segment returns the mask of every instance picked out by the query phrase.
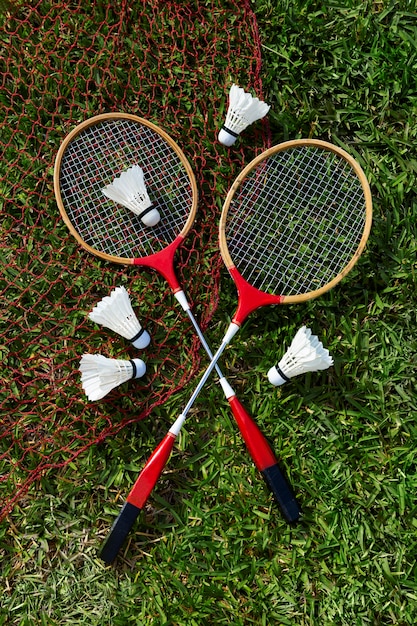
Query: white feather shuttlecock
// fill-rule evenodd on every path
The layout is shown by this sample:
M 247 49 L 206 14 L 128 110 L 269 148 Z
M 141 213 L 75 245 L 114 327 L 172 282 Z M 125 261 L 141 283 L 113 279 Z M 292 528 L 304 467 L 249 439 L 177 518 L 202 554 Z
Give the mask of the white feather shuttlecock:
M 115 332 L 131 342 L 135 348 L 141 349 L 146 348 L 149 344 L 151 339 L 149 334 L 141 325 L 132 307 L 129 295 L 126 289 L 122 286 L 114 289 L 109 296 L 105 296 L 92 310 L 89 314 L 89 319 Z
M 147 191 L 142 167 L 135 165 L 120 174 L 120 176 L 115 178 L 112 183 L 101 189 L 104 195 L 134 212 L 142 221 L 147 226 L 155 226 L 160 220 L 160 216 L 159 212 L 153 205 L 150 199 Z
M 229 97 L 229 105 L 224 124 L 219 133 L 218 138 L 219 142 L 229 147 L 234 144 L 240 133 L 248 126 L 257 120 L 263 118 L 270 111 L 270 106 L 234 84 L 233 84 L 230 90 Z
M 80 361 L 79 370 L 81 373 L 81 380 L 82 386 L 89 400 L 92 401 L 100 400 L 113 389 L 123 383 L 129 380 L 142 377 L 146 371 L 146 364 L 140 359 L 125 360 L 108 358 L 100 354 L 84 354 Z
M 299 329 L 287 351 L 279 362 L 277 366 L 271 368 L 268 372 L 268 380 L 275 386 L 279 386 L 287 382 L 293 377 L 304 373 L 323 370 L 333 365 L 333 359 L 330 355 L 328 350 L 324 348 L 317 336 L 311 334 L 311 330 L 304 326 Z

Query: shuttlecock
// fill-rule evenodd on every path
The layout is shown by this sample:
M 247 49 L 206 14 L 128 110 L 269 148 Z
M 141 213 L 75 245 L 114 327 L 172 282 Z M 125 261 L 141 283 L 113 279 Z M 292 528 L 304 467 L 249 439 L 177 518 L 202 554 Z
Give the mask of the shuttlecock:
M 224 124 L 219 133 L 218 140 L 224 145 L 229 146 L 233 145 L 241 132 L 248 126 L 257 120 L 262 118 L 267 114 L 270 109 L 269 105 L 248 93 L 238 86 L 233 84 L 230 90 L 229 97 L 229 106 Z
M 131 305 L 129 294 L 123 286 L 114 289 L 109 296 L 105 296 L 92 310 L 89 314 L 89 319 L 117 333 L 130 341 L 137 349 L 142 349 L 148 346 L 150 342 L 150 335 L 141 325 Z
M 160 221 L 160 215 L 157 209 L 153 207 L 152 203 L 147 192 L 142 168 L 135 164 L 113 180 L 113 182 L 102 189 L 105 196 L 124 206 L 132 211 L 139 216 L 143 223 L 147 226 L 154 226 Z
M 142 377 L 146 371 L 146 365 L 141 359 L 123 360 L 108 358 L 100 354 L 84 354 L 80 361 L 79 370 L 81 373 L 81 380 L 82 386 L 89 400 L 93 401 L 101 399 L 114 388 L 129 380 Z
M 328 350 L 324 348 L 317 336 L 311 334 L 311 330 L 303 326 L 297 332 L 289 348 L 277 365 L 268 371 L 268 379 L 273 385 L 278 386 L 288 382 L 290 378 L 307 372 L 327 369 L 333 364 L 333 360 Z

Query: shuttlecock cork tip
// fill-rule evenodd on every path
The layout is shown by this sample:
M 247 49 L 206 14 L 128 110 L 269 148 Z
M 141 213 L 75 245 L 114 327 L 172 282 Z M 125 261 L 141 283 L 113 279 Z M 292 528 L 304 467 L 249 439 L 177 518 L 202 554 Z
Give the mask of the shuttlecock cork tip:
M 280 368 L 275 366 L 270 368 L 267 375 L 270 383 L 275 386 L 280 386 L 289 381 L 289 378 L 279 369 Z
M 143 212 L 139 216 L 143 223 L 147 226 L 152 227 L 156 226 L 160 220 L 160 214 L 158 210 L 152 206 L 151 206 Z
M 232 146 L 236 141 L 238 134 L 234 133 L 235 132 L 228 130 L 224 125 L 220 130 L 218 136 L 218 141 L 222 144 L 228 147 Z
M 144 361 L 140 359 L 134 358 L 136 359 L 131 359 L 132 369 L 133 369 L 132 374 L 132 379 L 140 378 L 144 376 L 146 372 L 146 365 Z
M 140 328 L 142 329 L 137 333 L 137 335 L 130 340 L 133 346 L 138 349 L 143 349 L 147 347 L 150 343 L 151 339 L 150 334 L 144 328 Z

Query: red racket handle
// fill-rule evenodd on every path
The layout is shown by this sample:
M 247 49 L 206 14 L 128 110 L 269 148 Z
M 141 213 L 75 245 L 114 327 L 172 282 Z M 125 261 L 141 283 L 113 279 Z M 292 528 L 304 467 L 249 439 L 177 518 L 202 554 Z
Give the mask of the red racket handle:
M 268 486 L 272 492 L 285 518 L 289 522 L 294 522 L 298 520 L 301 513 L 301 509 L 289 484 L 279 467 L 278 462 L 268 442 L 256 424 L 236 396 L 232 396 L 228 400 L 243 438 L 257 468 L 261 471 Z
M 176 436 L 169 431 L 154 451 L 137 479 L 128 496 L 126 501 L 112 527 L 100 551 L 99 557 L 108 564 L 112 563 L 116 557 L 135 521 L 153 489 L 161 474 L 170 456 Z

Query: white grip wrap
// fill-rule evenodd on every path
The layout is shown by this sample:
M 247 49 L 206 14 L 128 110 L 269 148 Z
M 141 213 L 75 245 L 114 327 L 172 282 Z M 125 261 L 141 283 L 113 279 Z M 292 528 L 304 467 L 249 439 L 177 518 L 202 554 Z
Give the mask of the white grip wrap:
M 269 369 L 267 376 L 270 383 L 275 386 L 280 386 L 286 383 L 287 382 L 279 373 L 276 367 L 275 366 Z
M 181 429 L 186 417 L 186 414 L 182 413 L 181 413 L 169 430 L 170 433 L 176 437 L 177 437 Z
M 185 295 L 184 291 L 181 290 L 174 293 L 175 297 L 182 307 L 184 311 L 186 311 L 190 310 L 190 306 Z
M 232 397 L 236 395 L 233 389 L 225 377 L 223 377 L 219 379 L 219 380 L 226 398 L 226 399 L 230 399 Z
M 229 325 L 229 327 L 223 339 L 222 343 L 226 344 L 230 344 L 229 343 L 238 331 L 239 331 L 240 327 L 239 325 L 233 322 Z

